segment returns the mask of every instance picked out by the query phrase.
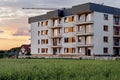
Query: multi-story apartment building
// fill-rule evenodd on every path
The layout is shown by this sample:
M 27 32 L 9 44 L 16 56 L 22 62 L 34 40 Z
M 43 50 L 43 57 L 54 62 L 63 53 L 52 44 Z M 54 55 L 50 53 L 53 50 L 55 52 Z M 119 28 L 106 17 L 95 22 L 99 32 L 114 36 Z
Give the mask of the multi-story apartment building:
M 120 55 L 120 9 L 103 5 L 92 3 L 87 3 L 85 4 L 74 6 L 71 7 L 73 8 L 57 10 L 49 12 L 47 12 L 47 14 L 42 15 L 29 18 L 29 22 L 31 25 L 31 54 L 36 54 L 40 55 L 45 54 L 58 55 L 63 54 L 84 55 L 88 56 L 93 55 Z

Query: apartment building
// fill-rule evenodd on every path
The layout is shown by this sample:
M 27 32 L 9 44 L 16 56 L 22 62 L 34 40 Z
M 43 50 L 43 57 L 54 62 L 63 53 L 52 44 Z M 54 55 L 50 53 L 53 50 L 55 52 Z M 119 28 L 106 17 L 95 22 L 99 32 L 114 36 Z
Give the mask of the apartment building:
M 29 18 L 29 22 L 31 25 L 31 54 L 36 55 L 60 55 L 62 54 L 87 56 L 98 55 L 103 55 L 101 56 L 108 55 L 116 55 L 116 56 L 120 55 L 120 9 L 103 5 L 92 3 L 88 3 L 79 5 L 76 6 L 72 6 L 72 8 L 66 9 L 64 7 L 64 9 L 47 12 L 46 14 Z

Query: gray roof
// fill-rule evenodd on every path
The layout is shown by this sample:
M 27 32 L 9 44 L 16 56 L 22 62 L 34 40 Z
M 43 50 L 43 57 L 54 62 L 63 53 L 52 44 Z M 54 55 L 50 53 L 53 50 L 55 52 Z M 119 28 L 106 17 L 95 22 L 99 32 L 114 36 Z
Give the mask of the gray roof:
M 47 14 L 38 16 L 32 17 L 29 18 L 29 23 L 31 23 L 44 20 L 55 18 L 58 18 L 67 16 L 71 15 L 84 13 L 87 12 L 94 12 L 94 11 L 98 12 L 107 13 L 115 15 L 120 15 L 120 9 L 118 8 L 107 6 L 99 4 L 91 3 L 87 3 L 83 4 L 74 6 L 71 7 L 73 8 L 65 9 L 66 8 L 59 10 L 58 10 L 47 12 Z

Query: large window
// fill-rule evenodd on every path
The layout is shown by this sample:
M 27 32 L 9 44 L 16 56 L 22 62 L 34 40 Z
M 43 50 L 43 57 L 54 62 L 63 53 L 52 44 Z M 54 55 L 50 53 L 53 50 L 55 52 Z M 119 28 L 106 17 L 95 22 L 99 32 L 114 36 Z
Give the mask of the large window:
M 82 52 L 82 48 L 78 48 L 78 53 L 81 53 Z
M 47 35 L 48 34 L 48 30 L 42 30 L 41 33 L 41 35 Z
M 64 20 L 64 22 L 73 22 L 74 20 L 74 16 L 68 16 L 70 17 L 65 17 Z
M 41 53 L 48 53 L 48 48 L 41 48 Z
M 108 25 L 104 25 L 103 27 L 105 27 L 103 29 L 104 31 L 108 31 Z
M 55 36 L 60 34 L 61 33 L 61 29 L 53 29 L 53 35 Z
M 91 36 L 87 36 L 86 39 L 86 44 L 92 44 L 92 37 Z
M 106 36 L 104 36 L 104 39 L 103 39 L 105 43 L 108 43 L 108 37 Z
M 53 21 L 53 26 L 57 26 L 58 24 L 58 20 L 56 19 L 54 20 Z
M 41 42 L 41 44 L 48 44 L 48 39 L 42 39 Z
M 64 33 L 73 32 L 75 31 L 75 28 L 73 27 L 67 27 L 65 28 L 64 29 Z
M 66 43 L 70 43 L 75 42 L 75 37 L 67 37 L 69 38 L 64 38 L 64 42 Z
M 86 33 L 88 33 L 92 32 L 92 25 L 86 25 Z
M 64 48 L 64 53 L 75 53 L 75 48 Z
M 78 31 L 82 31 L 82 27 L 85 27 L 83 26 L 78 26 Z
M 92 14 L 86 14 L 86 21 L 91 21 L 92 19 Z
M 41 21 L 41 26 L 47 26 L 48 25 L 48 21 L 43 21 L 42 23 Z

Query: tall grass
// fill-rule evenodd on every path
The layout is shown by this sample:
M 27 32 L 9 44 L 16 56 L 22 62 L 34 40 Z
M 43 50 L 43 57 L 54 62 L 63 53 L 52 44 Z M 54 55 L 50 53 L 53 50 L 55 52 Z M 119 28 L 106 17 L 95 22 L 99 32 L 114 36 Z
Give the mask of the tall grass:
M 101 61 L 97 60 L 96 61 L 92 60 L 73 60 L 55 59 L 1 59 L 0 62 L 0 80 L 120 80 L 120 60 L 116 61 L 112 61 L 110 60 L 106 61 L 102 60 Z

